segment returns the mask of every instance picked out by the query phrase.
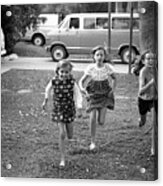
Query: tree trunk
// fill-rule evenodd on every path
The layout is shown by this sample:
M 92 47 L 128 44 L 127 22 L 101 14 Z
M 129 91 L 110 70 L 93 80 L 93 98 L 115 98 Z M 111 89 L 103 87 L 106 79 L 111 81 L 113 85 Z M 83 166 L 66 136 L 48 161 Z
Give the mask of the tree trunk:
M 145 12 L 144 13 L 140 13 L 140 37 L 140 46 L 141 52 L 145 50 L 149 49 L 154 53 L 156 54 L 156 59 L 157 61 L 158 51 L 158 6 L 157 2 L 151 1 L 142 2 L 139 2 L 139 9 L 144 8 Z M 158 177 L 158 108 L 153 110 L 153 118 L 152 135 L 153 135 L 151 140 L 154 148 L 155 154 L 156 159 L 155 157 L 154 169 L 155 179 L 159 178 Z M 157 97 L 158 94 L 158 62 L 155 69 L 154 76 L 156 89 L 155 93 Z
M 145 12 L 146 13 L 140 13 L 140 32 L 141 30 L 140 39 L 140 47 L 141 51 L 148 49 L 150 49 L 155 53 L 157 54 L 158 52 L 158 6 L 157 2 L 151 1 L 141 1 L 143 2 L 139 2 L 139 7 L 141 11 L 141 8 L 144 8 Z

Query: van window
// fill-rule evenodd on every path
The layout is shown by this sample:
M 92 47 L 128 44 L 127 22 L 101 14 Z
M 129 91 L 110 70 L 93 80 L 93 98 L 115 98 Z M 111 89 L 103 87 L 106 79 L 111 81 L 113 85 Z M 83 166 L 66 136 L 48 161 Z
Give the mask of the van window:
M 68 28 L 73 29 L 79 29 L 79 18 L 71 18 L 70 21 L 70 27 Z
M 101 17 L 100 19 L 100 17 L 96 19 L 96 28 L 101 29 L 107 29 L 108 27 L 108 18 L 105 18 Z
M 85 18 L 84 21 L 84 29 L 95 29 L 95 18 Z
M 120 17 L 122 18 L 113 18 L 112 21 L 112 29 L 121 29 L 121 30 L 125 29 L 129 29 L 130 27 L 130 18 L 124 18 Z M 138 19 L 133 19 L 133 29 L 139 29 L 139 23 Z

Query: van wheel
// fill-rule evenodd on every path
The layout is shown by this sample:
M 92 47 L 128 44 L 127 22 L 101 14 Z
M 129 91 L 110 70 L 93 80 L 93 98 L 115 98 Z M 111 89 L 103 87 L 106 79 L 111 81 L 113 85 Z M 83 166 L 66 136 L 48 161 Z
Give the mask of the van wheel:
M 125 63 L 129 63 L 129 48 L 126 48 L 122 50 L 120 55 L 121 57 L 122 62 Z M 136 52 L 132 47 L 131 52 L 131 60 L 133 63 L 133 61 L 136 56 Z
M 32 39 L 32 43 L 37 46 L 43 46 L 45 43 L 45 38 L 41 35 L 37 35 L 39 34 L 35 35 L 34 35 Z
M 68 55 L 64 47 L 60 46 L 54 46 L 51 50 L 51 54 L 53 61 L 58 61 L 67 57 Z

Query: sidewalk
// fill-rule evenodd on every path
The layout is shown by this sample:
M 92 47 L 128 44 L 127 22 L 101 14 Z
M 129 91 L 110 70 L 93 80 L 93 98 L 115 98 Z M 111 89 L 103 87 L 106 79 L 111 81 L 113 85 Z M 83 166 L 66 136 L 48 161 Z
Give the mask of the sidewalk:
M 1 59 L 1 74 L 2 74 L 7 71 L 13 69 L 27 69 L 37 70 L 35 69 L 44 70 L 51 70 L 55 69 L 57 62 L 53 62 L 51 58 L 37 58 L 21 57 L 17 58 L 19 59 L 11 60 L 7 60 Z M 86 67 L 91 63 L 87 63 L 86 60 L 73 59 L 72 61 L 74 68 L 72 68 L 76 71 L 84 71 Z M 114 67 L 116 72 L 119 73 L 128 73 L 128 65 L 122 64 L 115 64 Z

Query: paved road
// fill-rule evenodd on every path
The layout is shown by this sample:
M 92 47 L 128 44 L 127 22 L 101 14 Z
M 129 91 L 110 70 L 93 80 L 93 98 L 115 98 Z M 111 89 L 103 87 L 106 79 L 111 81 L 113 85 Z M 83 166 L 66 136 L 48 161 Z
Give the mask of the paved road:
M 22 57 L 17 58 L 19 59 L 11 60 L 3 60 L 2 58 L 1 67 L 1 74 L 9 70 L 14 68 L 15 69 L 32 69 L 49 70 L 53 70 L 55 67 L 57 63 L 52 61 L 51 58 L 36 58 Z M 87 63 L 80 59 L 81 60 L 75 60 L 75 59 L 73 60 L 74 70 L 78 71 L 82 71 L 87 67 L 89 63 Z M 119 64 L 115 63 L 114 66 L 116 72 L 119 73 L 128 73 L 128 65 L 124 64 Z

